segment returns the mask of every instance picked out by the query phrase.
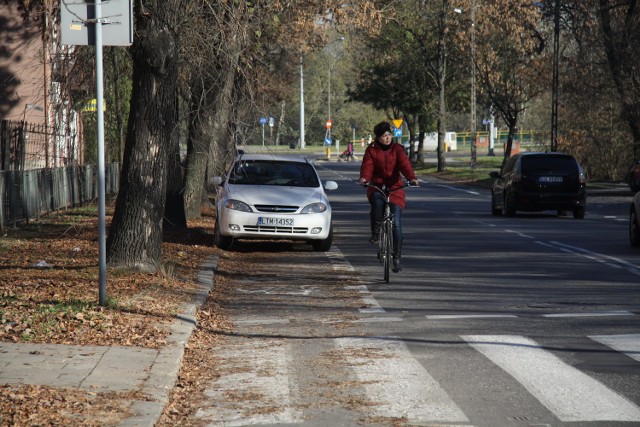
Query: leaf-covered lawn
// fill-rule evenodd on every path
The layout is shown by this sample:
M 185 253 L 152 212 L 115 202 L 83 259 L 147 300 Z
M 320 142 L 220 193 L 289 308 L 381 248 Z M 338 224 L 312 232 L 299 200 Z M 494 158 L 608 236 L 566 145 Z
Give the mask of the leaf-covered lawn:
M 110 345 L 158 348 L 165 344 L 171 322 L 184 305 L 193 301 L 197 273 L 205 260 L 214 254 L 212 243 L 214 219 L 213 211 L 205 210 L 202 220 L 190 221 L 187 230 L 165 231 L 162 262 L 154 274 L 125 270 L 107 269 L 107 308 L 99 305 L 97 209 L 92 206 L 45 215 L 40 220 L 5 230 L 0 237 L 0 341 L 82 345 Z M 144 400 L 144 396 L 135 396 L 130 393 L 96 393 L 74 389 L 18 384 L 0 384 L 0 426 L 64 425 L 95 426 L 116 425 L 128 416 L 130 399 Z M 209 313 L 218 323 L 223 322 L 217 313 Z M 182 375 L 188 375 L 189 368 L 184 366 Z
M 213 253 L 212 240 L 213 215 L 207 211 L 201 220 L 190 222 L 188 230 L 165 231 L 162 263 L 154 274 L 132 271 L 107 269 L 107 307 L 99 306 L 97 211 L 87 207 L 44 216 L 38 221 L 5 230 L 0 239 L 0 340 L 18 342 L 136 346 L 156 348 L 165 344 L 169 323 L 186 303 L 192 300 L 197 272 L 203 261 Z

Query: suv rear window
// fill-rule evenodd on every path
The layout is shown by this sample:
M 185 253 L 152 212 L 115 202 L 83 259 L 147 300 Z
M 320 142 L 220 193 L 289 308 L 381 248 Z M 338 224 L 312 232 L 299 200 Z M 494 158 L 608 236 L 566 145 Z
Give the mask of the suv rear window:
M 533 173 L 557 171 L 579 173 L 577 163 L 572 157 L 564 156 L 523 156 L 521 163 L 521 171 L 524 173 Z

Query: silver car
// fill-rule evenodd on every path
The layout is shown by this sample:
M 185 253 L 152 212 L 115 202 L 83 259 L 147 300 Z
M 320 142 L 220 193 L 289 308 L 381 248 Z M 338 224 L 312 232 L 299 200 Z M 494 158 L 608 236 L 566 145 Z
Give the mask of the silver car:
M 215 177 L 213 181 L 217 186 L 217 196 L 216 201 L 217 215 L 214 241 L 215 245 L 224 250 L 230 249 L 235 239 L 253 239 L 257 240 L 270 239 L 305 240 L 310 242 L 316 251 L 327 251 L 331 248 L 333 236 L 331 209 L 325 190 L 335 190 L 339 186 L 333 180 L 322 183 L 313 164 L 307 158 L 264 154 L 242 154 L 234 162 L 225 177 Z
M 629 228 L 629 237 L 631 245 L 635 247 L 640 247 L 640 191 L 636 192 L 630 207 Z

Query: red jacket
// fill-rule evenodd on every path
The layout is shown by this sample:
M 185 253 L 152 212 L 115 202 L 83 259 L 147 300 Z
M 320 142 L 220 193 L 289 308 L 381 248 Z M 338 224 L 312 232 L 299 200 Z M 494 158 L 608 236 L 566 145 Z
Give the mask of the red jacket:
M 403 146 L 397 143 L 391 143 L 390 148 L 384 151 L 376 141 L 367 147 L 364 154 L 360 171 L 360 177 L 371 183 L 379 186 L 383 184 L 390 188 L 395 188 L 402 185 L 402 179 L 401 174 L 407 180 L 417 179 L 412 167 L 410 161 L 405 152 Z M 404 209 L 405 205 L 405 194 L 404 189 L 393 193 L 390 199 L 392 203 Z M 367 195 L 370 200 L 375 191 L 373 188 L 368 188 Z

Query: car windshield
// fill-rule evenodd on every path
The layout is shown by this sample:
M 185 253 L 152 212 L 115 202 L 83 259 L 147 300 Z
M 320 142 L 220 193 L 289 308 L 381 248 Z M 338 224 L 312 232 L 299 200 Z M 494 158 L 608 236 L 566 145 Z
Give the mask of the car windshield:
M 239 160 L 234 166 L 229 178 L 229 183 L 234 184 L 259 185 L 275 185 L 305 187 L 319 187 L 319 182 L 315 170 L 311 164 L 299 162 L 250 160 Z
M 522 171 L 525 173 L 534 173 L 538 172 L 545 173 L 553 172 L 574 173 L 578 173 L 577 164 L 571 157 L 561 156 L 530 156 L 522 158 Z

